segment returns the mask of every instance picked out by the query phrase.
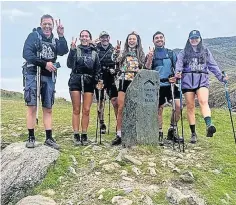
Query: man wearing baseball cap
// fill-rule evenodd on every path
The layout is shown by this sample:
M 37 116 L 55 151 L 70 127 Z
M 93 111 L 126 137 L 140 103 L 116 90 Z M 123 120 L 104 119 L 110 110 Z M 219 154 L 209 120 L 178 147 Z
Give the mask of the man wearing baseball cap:
M 104 122 L 104 117 L 103 112 L 104 114 L 104 98 L 105 90 L 114 108 L 114 112 L 117 117 L 117 108 L 118 110 L 117 104 L 117 100 L 118 92 L 115 83 L 115 78 L 116 74 L 115 69 L 115 62 L 112 61 L 111 57 L 114 50 L 114 48 L 110 42 L 110 36 L 108 32 L 104 31 L 102 31 L 99 35 L 99 41 L 100 41 L 96 46 L 101 66 L 101 76 L 103 80 L 104 86 L 104 87 L 101 91 L 101 98 L 99 118 L 100 120 L 100 125 L 101 133 L 104 134 L 106 133 L 106 126 Z M 99 98 L 98 91 L 95 87 L 95 91 L 97 102 L 99 102 Z

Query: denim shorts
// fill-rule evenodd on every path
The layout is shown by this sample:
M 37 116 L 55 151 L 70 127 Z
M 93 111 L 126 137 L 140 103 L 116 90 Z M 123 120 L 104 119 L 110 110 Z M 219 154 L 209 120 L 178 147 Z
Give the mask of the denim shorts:
M 41 96 L 40 100 L 42 101 L 42 107 L 46 108 L 51 109 L 53 104 L 54 104 L 55 92 L 55 84 L 52 80 L 52 77 L 46 76 L 41 76 L 41 80 L 40 91 Z M 32 75 L 27 73 L 28 72 L 24 72 L 24 82 L 25 86 L 24 91 L 24 99 L 27 106 L 36 106 L 37 104 L 37 88 L 36 75 Z

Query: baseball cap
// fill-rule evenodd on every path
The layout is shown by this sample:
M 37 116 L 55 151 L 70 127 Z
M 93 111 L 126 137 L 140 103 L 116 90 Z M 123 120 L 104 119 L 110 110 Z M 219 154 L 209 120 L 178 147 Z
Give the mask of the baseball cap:
M 104 31 L 103 31 L 99 34 L 99 38 L 106 35 L 107 36 L 109 36 L 108 32 Z
M 189 33 L 189 37 L 190 39 L 193 38 L 197 38 L 201 37 L 201 35 L 199 31 L 197 30 L 193 30 Z

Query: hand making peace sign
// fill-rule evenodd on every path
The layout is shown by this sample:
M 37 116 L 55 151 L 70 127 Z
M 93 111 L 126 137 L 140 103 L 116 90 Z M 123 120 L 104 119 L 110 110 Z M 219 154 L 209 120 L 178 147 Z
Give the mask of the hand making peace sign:
M 63 37 L 64 35 L 64 28 L 60 21 L 60 19 L 57 21 L 56 19 L 55 21 L 57 29 L 57 32 L 59 37 Z
M 72 37 L 71 49 L 75 49 L 76 47 L 77 38 L 76 37 L 74 41 L 74 37 Z
M 117 40 L 117 44 L 115 48 L 117 53 L 119 53 L 121 48 L 121 41 Z
M 149 50 L 148 57 L 151 61 L 153 59 L 154 51 L 155 49 L 150 47 L 149 45 Z

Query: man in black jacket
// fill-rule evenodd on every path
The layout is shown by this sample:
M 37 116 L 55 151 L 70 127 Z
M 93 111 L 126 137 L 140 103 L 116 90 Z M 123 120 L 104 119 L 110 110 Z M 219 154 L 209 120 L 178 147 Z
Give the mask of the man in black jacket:
M 105 31 L 102 31 L 99 36 L 99 38 L 100 42 L 97 44 L 96 48 L 99 55 L 100 65 L 101 63 L 101 76 L 103 80 L 104 86 L 103 90 L 101 92 L 101 96 L 100 111 L 99 115 L 101 132 L 103 134 L 107 133 L 106 132 L 106 126 L 104 122 L 104 114 L 103 116 L 104 110 L 104 99 L 105 89 L 114 108 L 115 116 L 117 116 L 117 108 L 118 110 L 117 104 L 117 100 L 118 92 L 115 83 L 116 70 L 115 69 L 115 62 L 113 62 L 111 57 L 114 50 L 114 48 L 110 42 L 109 43 L 110 38 L 109 34 Z M 98 91 L 96 88 L 95 91 L 97 102 L 99 97 L 98 95 Z
M 57 55 L 62 56 L 68 53 L 68 48 L 66 39 L 64 37 L 64 28 L 60 22 L 60 20 L 56 22 L 57 31 L 59 39 L 55 38 L 52 32 L 54 25 L 54 18 L 50 15 L 46 14 L 41 17 L 41 22 L 39 27 L 29 34 L 25 42 L 23 50 L 23 57 L 26 61 L 23 67 L 24 85 L 24 97 L 26 105 L 28 106 L 27 111 L 27 126 L 29 133 L 29 137 L 25 147 L 31 148 L 35 148 L 35 136 L 34 131 L 36 120 L 37 103 L 37 72 L 41 73 L 39 78 L 41 82 L 39 86 L 40 90 L 41 97 L 43 110 L 43 119 L 46 135 L 45 145 L 49 146 L 56 149 L 60 149 L 58 145 L 52 137 L 52 106 L 54 103 L 55 83 L 56 79 L 55 80 L 57 66 L 56 65 Z

